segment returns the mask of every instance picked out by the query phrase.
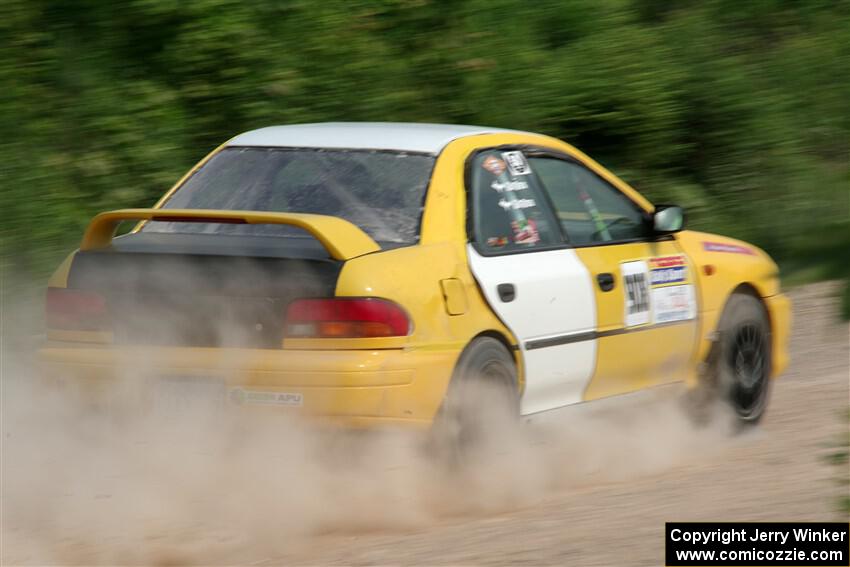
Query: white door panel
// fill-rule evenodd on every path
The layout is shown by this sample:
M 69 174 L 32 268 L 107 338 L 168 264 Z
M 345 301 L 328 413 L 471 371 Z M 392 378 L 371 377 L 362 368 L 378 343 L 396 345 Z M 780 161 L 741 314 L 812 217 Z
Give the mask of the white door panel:
M 522 347 L 523 357 L 525 361 L 526 387 L 521 403 L 521 413 L 525 415 L 544 411 L 580 402 L 583 398 L 583 394 L 595 368 L 596 340 L 587 340 L 570 344 L 565 344 L 529 351 Z
M 519 341 L 525 367 L 526 386 L 521 403 L 521 413 L 526 414 L 552 409 L 580 401 L 595 368 L 596 340 L 592 337 L 596 327 L 596 308 L 590 273 L 571 249 L 518 253 L 488 257 L 482 256 L 469 244 L 468 253 L 471 269 L 491 307 Z M 497 290 L 499 284 L 513 284 L 516 298 L 508 302 L 502 301 Z

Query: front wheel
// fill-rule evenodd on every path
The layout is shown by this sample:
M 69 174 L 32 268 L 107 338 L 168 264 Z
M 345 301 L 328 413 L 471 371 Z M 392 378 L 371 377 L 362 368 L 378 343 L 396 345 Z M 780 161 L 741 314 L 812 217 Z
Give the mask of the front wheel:
M 731 407 L 742 424 L 754 424 L 760 421 L 766 409 L 770 385 L 771 340 L 768 316 L 763 305 L 755 296 L 735 292 L 727 303 L 718 327 L 719 337 L 712 363 L 712 376 L 719 394 Z

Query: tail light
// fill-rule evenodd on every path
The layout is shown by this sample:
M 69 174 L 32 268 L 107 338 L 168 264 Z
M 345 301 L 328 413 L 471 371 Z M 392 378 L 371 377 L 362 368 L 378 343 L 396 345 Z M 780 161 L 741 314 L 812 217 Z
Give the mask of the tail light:
M 301 299 L 293 301 L 288 307 L 286 315 L 286 336 L 290 338 L 360 338 L 406 336 L 410 334 L 412 324 L 407 314 L 399 305 L 387 300 L 375 298 L 329 298 L 327 299 Z
M 109 329 L 109 315 L 105 298 L 96 292 L 81 290 L 57 288 L 47 288 L 46 304 L 47 328 L 61 330 L 101 331 Z

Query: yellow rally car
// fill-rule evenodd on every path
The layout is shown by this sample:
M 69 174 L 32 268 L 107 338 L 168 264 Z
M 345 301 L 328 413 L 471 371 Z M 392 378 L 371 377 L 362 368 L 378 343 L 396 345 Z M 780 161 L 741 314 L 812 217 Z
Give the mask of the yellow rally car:
M 755 422 L 765 410 L 769 381 L 786 367 L 791 304 L 780 292 L 777 266 L 764 252 L 746 243 L 716 235 L 683 230 L 683 211 L 677 206 L 655 206 L 583 153 L 556 139 L 532 133 L 470 126 L 382 123 L 331 123 L 271 127 L 240 134 L 209 154 L 153 207 L 100 213 L 91 221 L 80 246 L 52 275 L 47 293 L 47 340 L 40 357 L 53 376 L 105 389 L 120 376 L 155 392 L 164 387 L 189 399 L 215 399 L 224 404 L 335 418 L 350 426 L 397 425 L 427 426 L 454 407 L 466 381 L 496 384 L 522 416 L 676 380 L 705 385 L 730 402 L 742 420 Z M 139 222 L 129 234 L 113 238 L 122 221 Z M 474 401 L 462 411 L 476 412 Z

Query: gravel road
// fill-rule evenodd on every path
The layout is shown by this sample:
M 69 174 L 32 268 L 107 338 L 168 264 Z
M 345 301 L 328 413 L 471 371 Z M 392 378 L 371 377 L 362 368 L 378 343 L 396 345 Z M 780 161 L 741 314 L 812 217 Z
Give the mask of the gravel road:
M 735 435 L 728 419 L 721 411 L 709 425 L 697 429 L 683 413 L 679 384 L 580 406 L 530 424 L 520 438 L 507 441 L 501 452 L 454 476 L 427 465 L 402 446 L 388 442 L 365 456 L 324 457 L 319 467 L 305 461 L 311 453 L 289 436 L 283 456 L 267 450 L 239 451 L 232 434 L 216 436 L 228 440 L 188 460 L 170 461 L 138 444 L 127 450 L 126 436 L 110 437 L 98 429 L 87 429 L 71 452 L 55 427 L 30 438 L 22 431 L 27 421 L 8 421 L 4 434 L 3 535 L 2 564 L 89 563 L 313 565 L 476 565 L 489 564 L 580 565 L 661 565 L 663 560 L 664 521 L 740 521 L 845 520 L 835 503 L 845 488 L 835 478 L 849 473 L 824 462 L 828 444 L 846 431 L 850 389 L 848 325 L 835 319 L 834 285 L 827 283 L 793 289 L 794 319 L 790 367 L 774 387 L 770 407 L 760 428 Z M 188 465 L 184 477 L 173 473 L 176 462 Z M 64 451 L 50 451 L 57 441 Z
M 297 563 L 328 564 L 510 564 L 606 566 L 613 565 L 659 565 L 663 563 L 664 521 L 737 521 L 848 520 L 836 508 L 835 500 L 847 488 L 834 481 L 843 472 L 823 462 L 824 447 L 849 427 L 846 418 L 850 401 L 850 338 L 847 325 L 836 320 L 833 284 L 820 284 L 799 288 L 790 293 L 794 303 L 794 327 L 791 345 L 792 364 L 773 389 L 769 411 L 758 431 L 731 437 L 724 430 L 709 439 L 694 434 L 693 443 L 710 445 L 704 454 L 676 436 L 668 468 L 648 466 L 649 471 L 598 483 L 592 482 L 593 474 L 562 491 L 549 493 L 533 505 L 496 514 L 441 523 L 406 533 L 354 535 L 341 534 L 318 541 L 310 551 L 284 559 Z M 636 396 L 610 401 L 612 407 L 596 411 L 626 411 L 645 402 L 656 408 L 665 400 L 657 391 L 648 396 Z M 607 429 L 604 433 L 607 450 L 617 452 L 617 436 L 625 437 L 626 450 L 635 449 L 633 431 Z M 659 444 L 672 441 L 655 427 L 647 435 L 661 434 Z M 270 565 L 285 557 L 269 558 Z M 653 425 L 651 418 L 642 423 Z

